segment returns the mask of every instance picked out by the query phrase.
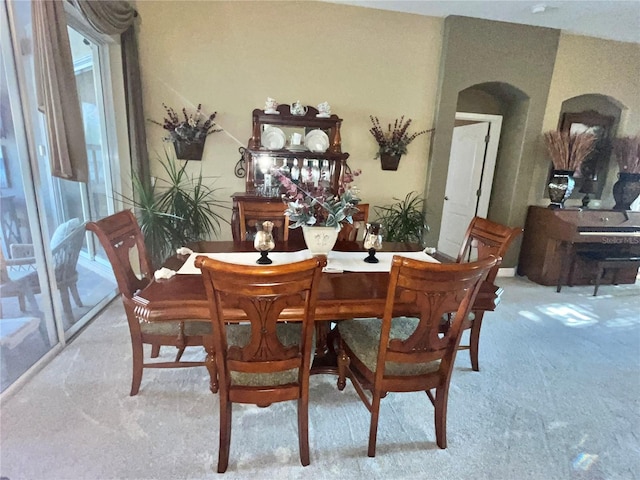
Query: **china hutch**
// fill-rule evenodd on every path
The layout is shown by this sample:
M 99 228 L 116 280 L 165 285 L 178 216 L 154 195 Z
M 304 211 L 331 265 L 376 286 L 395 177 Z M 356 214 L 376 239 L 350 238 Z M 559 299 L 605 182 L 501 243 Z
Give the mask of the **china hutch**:
M 244 152 L 245 171 L 245 192 L 238 192 L 232 195 L 233 205 L 231 226 L 234 241 L 241 240 L 238 210 L 238 202 L 282 202 L 277 179 L 272 174 L 274 167 L 297 183 L 317 183 L 320 178 L 328 181 L 332 190 L 337 193 L 341 177 L 345 170 L 348 153 L 342 152 L 340 130 L 342 119 L 335 114 L 323 116 L 313 106 L 306 107 L 306 113 L 300 115 L 292 114 L 290 105 L 282 104 L 277 107 L 277 113 L 268 113 L 260 109 L 254 109 L 252 116 L 252 135 Z

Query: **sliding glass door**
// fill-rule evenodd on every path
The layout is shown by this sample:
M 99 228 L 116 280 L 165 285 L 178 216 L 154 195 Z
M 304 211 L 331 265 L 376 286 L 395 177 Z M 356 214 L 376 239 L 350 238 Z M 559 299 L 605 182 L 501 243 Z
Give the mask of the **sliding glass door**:
M 68 29 L 84 126 L 90 178 L 87 185 L 51 176 L 44 116 L 36 109 L 30 2 L 2 0 L 0 111 L 0 143 L 2 154 L 0 165 L 0 190 L 2 201 L 2 275 L 0 337 L 3 391 L 49 351 L 61 347 L 115 296 L 116 286 L 110 266 L 93 236 L 84 229 L 84 224 L 114 212 L 111 181 L 114 176 L 110 151 L 117 146 L 108 126 L 115 124 L 113 112 L 104 106 L 113 104 L 106 95 L 103 80 L 108 69 L 108 47 L 104 39 L 93 37 L 90 28 L 75 24 Z

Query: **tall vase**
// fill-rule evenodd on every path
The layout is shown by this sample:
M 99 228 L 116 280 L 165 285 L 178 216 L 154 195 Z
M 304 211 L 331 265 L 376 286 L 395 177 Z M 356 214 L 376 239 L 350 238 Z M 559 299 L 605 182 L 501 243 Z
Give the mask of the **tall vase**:
M 552 177 L 548 185 L 548 191 L 551 203 L 550 203 L 549 208 L 561 209 L 564 208 L 564 202 L 571 195 L 576 181 L 573 178 L 573 171 L 565 170 L 553 170 Z
M 201 140 L 190 142 L 178 140 L 173 141 L 176 153 L 176 157 L 181 160 L 202 160 L 204 146 L 205 140 L 201 138 Z
M 305 242 L 312 255 L 328 255 L 336 243 L 340 229 L 339 228 L 323 226 L 308 226 L 304 225 L 302 228 Z
M 640 173 L 628 173 L 620 172 L 618 175 L 619 180 L 613 184 L 613 196 L 616 202 L 613 209 L 618 210 L 629 210 L 631 205 L 640 194 Z

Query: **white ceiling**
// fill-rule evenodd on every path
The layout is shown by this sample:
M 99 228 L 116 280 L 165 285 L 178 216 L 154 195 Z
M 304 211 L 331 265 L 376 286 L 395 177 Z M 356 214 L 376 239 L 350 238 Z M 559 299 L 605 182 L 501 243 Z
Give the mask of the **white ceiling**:
M 337 3 L 438 17 L 457 15 L 560 29 L 570 33 L 627 42 L 640 43 L 640 0 L 603 0 L 597 1 L 589 0 L 541 1 L 517 0 L 469 0 L 465 1 L 451 0 L 446 1 L 440 0 L 329 0 Z M 545 7 L 541 13 L 532 13 L 533 7 Z

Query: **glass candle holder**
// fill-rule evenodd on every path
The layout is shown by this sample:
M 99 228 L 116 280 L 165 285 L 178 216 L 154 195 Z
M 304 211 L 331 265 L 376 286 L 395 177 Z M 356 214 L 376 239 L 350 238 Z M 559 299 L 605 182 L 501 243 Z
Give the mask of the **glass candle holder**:
M 259 227 L 254 240 L 254 248 L 260 252 L 260 258 L 255 262 L 262 265 L 266 264 L 271 264 L 272 260 L 268 257 L 268 253 L 275 248 L 275 244 L 272 232 L 274 224 L 270 221 L 266 221 Z
M 368 256 L 363 260 L 367 263 L 377 263 L 380 261 L 375 256 L 376 250 L 380 250 L 382 247 L 382 227 L 380 223 L 367 223 L 363 243 L 364 248 L 368 250 Z

